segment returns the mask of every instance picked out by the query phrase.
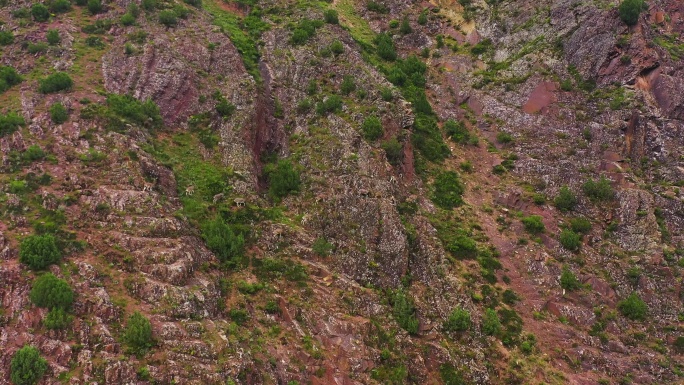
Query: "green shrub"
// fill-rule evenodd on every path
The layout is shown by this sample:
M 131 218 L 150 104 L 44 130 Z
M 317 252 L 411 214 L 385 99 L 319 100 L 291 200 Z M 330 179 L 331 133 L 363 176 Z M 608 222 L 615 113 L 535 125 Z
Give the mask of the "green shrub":
M 442 364 L 440 367 L 440 376 L 444 384 L 445 385 L 465 385 L 469 383 L 463 378 L 462 373 L 451 365 L 449 364 Z
M 398 290 L 393 297 L 393 315 L 398 324 L 410 334 L 415 335 L 418 333 L 419 322 L 416 316 L 414 302 L 403 290 Z
M 537 215 L 530 215 L 532 216 L 523 217 L 521 220 L 526 231 L 532 234 L 539 234 L 544 232 L 545 227 L 542 221 L 542 217 Z
M 36 43 L 29 43 L 27 47 L 27 52 L 31 54 L 34 54 L 46 52 L 48 48 L 47 44 L 43 42 L 40 42 Z
M 86 6 L 87 4 L 87 0 L 75 0 L 75 4 L 78 6 Z
M 249 319 L 249 314 L 246 310 L 242 309 L 232 309 L 229 311 L 229 315 L 232 321 L 236 323 L 238 325 L 244 325 Z
M 318 255 L 324 257 L 328 256 L 333 249 L 334 248 L 332 244 L 331 244 L 324 238 L 318 237 L 314 242 L 312 246 L 312 251 Z
M 205 241 L 207 246 L 217 257 L 221 262 L 231 264 L 237 263 L 238 258 L 242 257 L 244 250 L 244 246 L 245 242 L 242 234 L 236 234 L 231 228 L 222 218 L 219 217 L 206 223 L 202 228 L 202 236 Z
M 48 20 L 50 16 L 50 12 L 48 8 L 44 5 L 40 3 L 35 3 L 31 8 L 31 14 L 34 20 L 38 22 L 44 22 Z
M 417 20 L 418 24 L 422 25 L 426 25 L 428 20 L 427 13 L 427 11 L 422 11 L 424 12 L 421 12 Z
M 229 117 L 235 112 L 236 108 L 232 103 L 228 102 L 225 98 L 221 97 L 218 102 L 216 106 L 216 110 L 219 115 L 223 117 Z
M 403 160 L 404 153 L 403 148 L 403 144 L 398 141 L 396 137 L 392 137 L 386 141 L 381 144 L 381 148 L 385 151 L 386 156 L 389 163 L 394 166 L 398 166 Z
M 588 234 L 591 230 L 591 222 L 585 218 L 581 217 L 576 217 L 578 218 L 574 218 L 570 219 L 570 226 L 571 230 L 577 233 L 584 234 Z
M 0 94 L 6 91 L 13 86 L 18 84 L 22 82 L 22 78 L 13 67 L 9 66 L 0 66 Z
M 43 321 L 43 325 L 50 330 L 59 330 L 67 328 L 71 324 L 73 317 L 68 312 L 61 308 L 56 308 L 50 310 Z
M 70 11 L 71 9 L 71 2 L 68 0 L 52 0 L 49 7 L 51 12 L 56 13 L 65 13 Z
M 12 32 L 10 31 L 0 31 L 0 46 L 6 46 L 12 44 L 14 41 L 14 36 Z
M 310 38 L 314 36 L 317 28 L 321 27 L 324 21 L 318 20 L 302 19 L 295 28 L 292 35 L 291 40 L 292 45 L 301 45 L 307 42 Z
M 184 0 L 185 3 L 197 8 L 201 8 L 202 6 L 202 0 Z
M 639 17 L 640 13 L 646 8 L 644 0 L 623 0 L 620 4 L 618 9 L 620 18 L 624 23 L 630 26 L 637 24 Z
M 13 384 L 18 385 L 34 385 L 41 379 L 48 368 L 47 361 L 43 358 L 42 358 L 38 349 L 32 346 L 25 345 L 14 354 L 10 366 L 10 378 Z
M 321 102 L 317 104 L 316 110 L 319 115 L 324 115 L 330 113 L 334 113 L 338 112 L 342 110 L 343 102 L 341 97 L 337 95 L 331 95 L 325 99 Z
M 565 212 L 573 210 L 576 206 L 578 202 L 576 197 L 572 191 L 566 186 L 560 188 L 559 194 L 554 200 L 554 204 L 560 211 Z
M 499 143 L 506 144 L 511 143 L 513 140 L 513 138 L 511 134 L 501 131 L 497 133 L 496 138 Z
M 576 251 L 580 249 L 581 243 L 581 235 L 576 233 L 573 230 L 565 229 L 561 231 L 559 237 L 559 241 L 562 246 L 566 249 L 570 251 Z
M 386 6 L 380 3 L 379 3 L 372 0 L 367 3 L 366 8 L 370 11 L 384 14 L 389 13 L 389 8 Z
M 36 306 L 44 308 L 69 310 L 73 303 L 74 297 L 74 293 L 69 285 L 65 280 L 58 278 L 51 273 L 46 273 L 37 278 L 34 282 L 31 290 L 29 296 L 31 300 Z
M 62 91 L 69 90 L 73 87 L 73 81 L 69 75 L 63 72 L 57 72 L 52 74 L 45 78 L 40 80 L 39 85 L 39 91 L 45 94 L 54 93 Z
M 486 309 L 482 322 L 481 331 L 486 335 L 494 336 L 500 334 L 502 326 L 498 316 L 495 310 L 490 308 Z
M 675 351 L 679 353 L 684 353 L 684 335 L 681 335 L 677 337 L 673 345 Z
M 134 17 L 131 13 L 127 13 L 123 15 L 120 20 L 121 24 L 125 26 L 130 26 L 135 24 L 136 19 L 135 15 Z
M 156 0 L 142 0 L 141 5 L 141 6 L 144 10 L 148 12 L 153 11 L 158 7 L 158 1 Z
M 39 160 L 41 160 L 45 157 L 45 153 L 40 146 L 39 146 L 35 144 L 30 146 L 23 152 L 22 157 L 25 160 L 31 162 Z
M 23 239 L 20 245 L 19 257 L 20 261 L 25 264 L 30 268 L 34 270 L 41 270 L 52 264 L 60 262 L 61 256 L 61 252 L 57 245 L 56 239 L 51 235 L 32 235 Z
M 123 336 L 123 340 L 126 344 L 131 352 L 139 356 L 144 355 L 147 351 L 147 350 L 153 346 L 152 333 L 152 329 L 150 321 L 140 313 L 136 311 L 129 317 Z
M 453 331 L 451 332 L 460 331 L 465 331 L 471 328 L 471 317 L 470 312 L 460 307 L 459 308 L 454 309 L 446 321 L 444 322 L 443 327 L 446 331 Z
M 47 31 L 46 36 L 47 41 L 49 45 L 57 45 L 61 42 L 61 38 L 58 30 L 52 29 L 51 29 Z
M 619 302 L 617 306 L 619 311 L 626 317 L 632 320 L 644 320 L 648 312 L 648 308 L 646 303 L 634 292 L 625 299 Z
M 452 120 L 454 119 L 448 119 L 444 124 L 444 128 L 447 135 L 455 142 L 461 144 L 465 144 L 469 142 L 471 138 L 469 132 L 465 126 L 463 122 Z
M 447 241 L 445 245 L 445 249 L 451 253 L 455 257 L 459 259 L 469 259 L 473 258 L 477 256 L 477 243 L 473 239 L 468 236 L 464 234 L 458 234 L 452 238 Z
M 339 23 L 338 12 L 333 9 L 329 9 L 324 12 L 324 19 L 326 23 L 333 24 L 337 24 Z
M 90 36 L 85 39 L 85 42 L 86 46 L 96 48 L 101 48 L 105 47 L 105 43 L 104 42 L 100 37 L 94 36 Z
M 49 111 L 51 119 L 55 124 L 61 124 L 67 121 L 69 116 L 66 108 L 59 102 L 54 104 L 50 107 Z
M 280 160 L 275 164 L 266 165 L 265 171 L 269 180 L 269 194 L 273 199 L 278 200 L 290 194 L 299 192 L 301 183 L 300 178 L 300 173 L 289 160 Z
M 560 284 L 563 289 L 570 291 L 574 291 L 580 288 L 581 284 L 574 273 L 566 267 L 564 267 L 561 274 L 560 280 Z
M 509 289 L 507 289 L 503 292 L 502 297 L 502 301 L 507 304 L 511 306 L 520 301 L 520 297 L 513 291 Z
M 612 188 L 610 181 L 605 176 L 601 176 L 600 180 L 595 180 L 591 179 L 584 183 L 583 187 L 583 191 L 589 198 L 593 202 L 606 202 L 611 200 L 615 198 L 615 193 Z
M 381 33 L 376 36 L 375 41 L 377 48 L 377 53 L 379 57 L 387 61 L 395 61 L 397 58 L 397 54 L 395 48 L 394 43 L 390 35 L 385 33 Z
M 112 94 L 107 97 L 106 103 L 108 108 L 99 112 L 106 121 L 109 129 L 116 130 L 125 130 L 128 124 L 134 124 L 142 127 L 151 128 L 156 128 L 162 125 L 162 119 L 159 108 L 152 100 L 140 101 L 128 95 L 122 95 Z M 98 106 L 93 105 L 93 109 L 97 110 Z M 86 118 L 90 116 L 86 112 Z
M 88 0 L 87 7 L 88 11 L 93 15 L 101 13 L 103 10 L 103 6 L 101 0 Z
M 381 87 L 380 93 L 382 100 L 388 102 L 392 101 L 394 97 L 392 89 L 389 87 L 383 87 L 382 89 Z
M 433 202 L 442 208 L 448 210 L 450 210 L 457 206 L 459 206 L 463 203 L 462 196 L 464 192 L 464 187 L 460 180 L 458 174 L 452 171 L 448 171 L 440 174 L 436 177 L 433 186 L 434 191 L 432 197 Z
M 342 43 L 338 40 L 334 40 L 329 47 L 330 51 L 331 52 L 336 56 L 342 54 L 344 51 L 344 47 Z
M 177 18 L 177 14 L 172 10 L 164 10 L 159 13 L 159 22 L 167 27 L 174 27 L 176 26 L 178 21 Z
M 380 138 L 384 133 L 384 131 L 380 119 L 376 116 L 371 115 L 364 120 L 361 127 L 364 136 L 366 140 L 370 141 L 374 141 Z
M 356 90 L 356 84 L 353 77 L 349 75 L 344 75 L 343 80 L 340 86 L 340 90 L 343 95 L 347 95 L 355 90 Z
M 413 31 L 410 25 L 409 21 L 407 17 L 404 17 L 404 18 L 401 23 L 399 30 L 402 35 L 410 34 Z

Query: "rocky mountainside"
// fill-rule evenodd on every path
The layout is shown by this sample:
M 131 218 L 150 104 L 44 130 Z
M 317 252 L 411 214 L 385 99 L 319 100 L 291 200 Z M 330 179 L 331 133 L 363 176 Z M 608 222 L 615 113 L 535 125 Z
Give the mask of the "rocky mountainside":
M 684 151 L 684 3 L 677 0 L 578 1 L 466 0 L 403 1 L 399 0 L 0 0 L 0 384 L 684 384 Z

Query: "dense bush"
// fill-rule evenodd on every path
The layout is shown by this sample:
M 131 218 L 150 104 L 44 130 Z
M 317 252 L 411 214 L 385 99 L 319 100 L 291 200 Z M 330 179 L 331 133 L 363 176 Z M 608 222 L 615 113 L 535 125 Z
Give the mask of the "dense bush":
M 300 179 L 300 173 L 289 160 L 280 160 L 275 164 L 266 165 L 265 171 L 269 180 L 269 194 L 272 198 L 278 200 L 290 194 L 299 192 L 301 182 Z
M 619 311 L 626 317 L 632 320 L 644 320 L 648 312 L 648 308 L 646 303 L 634 292 L 625 299 L 619 302 L 617 306 Z
M 410 25 L 409 21 L 407 17 L 404 17 L 404 18 L 401 23 L 400 26 L 399 30 L 402 35 L 410 34 L 413 31 Z
M 71 9 L 71 2 L 68 0 L 52 0 L 49 7 L 51 12 L 56 13 L 65 13 L 70 11 Z
M 60 43 L 61 39 L 60 35 L 58 30 L 52 29 L 51 29 L 47 31 L 46 35 L 46 39 L 49 45 L 57 45 Z
M 338 112 L 342 110 L 343 102 L 341 97 L 337 95 L 332 95 L 317 104 L 316 109 L 318 114 L 323 115 L 330 113 Z
M 542 221 L 542 217 L 537 215 L 530 215 L 532 216 L 522 217 L 521 221 L 526 231 L 532 234 L 539 234 L 545 231 L 545 227 Z
M 623 0 L 620 4 L 618 9 L 620 18 L 624 23 L 631 26 L 637 24 L 640 13 L 644 10 L 645 6 L 644 0 Z
M 397 58 L 397 54 L 395 48 L 394 43 L 391 36 L 385 33 L 382 33 L 377 35 L 375 39 L 375 43 L 377 47 L 377 54 L 383 59 L 387 61 L 395 61 Z
M 123 336 L 123 339 L 131 352 L 137 355 L 144 355 L 147 351 L 147 350 L 153 346 L 152 333 L 152 329 L 150 321 L 137 311 L 129 317 Z
M 45 157 L 45 153 L 40 146 L 39 146 L 35 144 L 30 146 L 23 152 L 22 157 L 25 161 L 31 162 L 43 159 Z
M 51 119 L 55 124 L 61 124 L 67 121 L 69 116 L 66 108 L 59 102 L 54 104 L 50 107 L 49 111 Z
M 370 11 L 384 14 L 389 13 L 389 8 L 386 6 L 382 4 L 372 0 L 367 3 L 366 8 Z
M 477 247 L 477 243 L 473 239 L 468 236 L 464 234 L 458 234 L 452 238 L 448 239 L 445 245 L 445 249 L 451 253 L 455 257 L 459 259 L 468 259 L 476 257 L 478 252 Z
M 344 75 L 343 79 L 340 86 L 340 90 L 343 95 L 347 95 L 356 90 L 356 84 L 353 77 L 349 75 Z
M 176 26 L 178 22 L 177 18 L 177 14 L 172 10 L 164 10 L 159 13 L 159 22 L 164 25 L 168 27 L 172 27 Z
M 48 20 L 50 16 L 50 12 L 48 8 L 44 5 L 40 3 L 35 3 L 31 8 L 31 14 L 34 20 L 38 22 L 44 22 Z
M 378 139 L 382 136 L 384 132 L 381 121 L 378 117 L 374 116 L 368 116 L 363 122 L 361 127 L 363 134 L 366 139 L 370 141 L 374 141 Z
M 4 46 L 12 44 L 14 41 L 14 36 L 12 32 L 10 31 L 0 31 L 0 46 Z
M 227 117 L 232 115 L 236 111 L 236 107 L 226 99 L 220 93 L 216 93 L 214 96 L 217 101 L 216 107 L 215 108 L 218 114 L 223 117 Z
M 471 317 L 470 313 L 466 310 L 460 307 L 459 308 L 454 309 L 447 320 L 444 323 L 443 328 L 447 331 L 465 331 L 471 328 Z
M 329 9 L 324 12 L 324 19 L 326 23 L 333 24 L 337 24 L 339 23 L 338 12 L 333 9 Z
M 615 198 L 615 193 L 612 188 L 610 181 L 605 176 L 601 176 L 600 180 L 595 180 L 591 179 L 584 183 L 583 187 L 583 191 L 589 198 L 593 202 L 606 202 L 611 200 Z
M 141 6 L 144 10 L 148 12 L 153 11 L 158 7 L 158 1 L 156 0 L 142 0 L 141 5 Z
M 0 93 L 6 92 L 9 88 L 22 82 L 22 78 L 13 67 L 9 66 L 0 66 Z
M 88 11 L 93 15 L 101 13 L 103 10 L 103 6 L 101 0 L 88 0 L 87 7 Z
M 560 211 L 565 212 L 573 210 L 577 204 L 577 199 L 573 192 L 566 186 L 560 188 L 559 194 L 554 200 L 554 204 Z
M 565 229 L 561 231 L 559 237 L 559 241 L 562 246 L 566 249 L 572 251 L 576 251 L 580 249 L 581 243 L 581 235 L 569 229 Z
M 570 219 L 570 226 L 571 230 L 577 233 L 586 234 L 590 232 L 591 230 L 591 222 L 585 218 L 581 217 L 576 217 L 578 218 L 574 218 Z
M 19 257 L 20 261 L 34 270 L 41 270 L 52 264 L 60 262 L 61 256 L 61 252 L 53 235 L 32 235 L 25 238 L 20 245 Z
M 385 151 L 386 156 L 389 163 L 394 166 L 398 166 L 403 161 L 404 153 L 403 149 L 403 145 L 396 137 L 392 137 L 381 144 L 381 148 Z
M 331 53 L 332 53 L 336 56 L 342 54 L 344 51 L 344 47 L 341 41 L 337 40 L 334 40 L 329 47 Z
M 25 345 L 14 354 L 10 366 L 10 378 L 13 384 L 18 385 L 32 385 L 37 383 L 48 369 L 48 365 L 46 360 L 42 358 L 38 349 L 32 346 Z
M 202 0 L 184 0 L 185 3 L 195 7 L 197 8 L 201 8 L 202 6 Z
M 455 142 L 461 144 L 465 144 L 469 142 L 471 138 L 470 134 L 463 122 L 452 120 L 454 119 L 448 119 L 444 124 L 444 128 L 447 135 Z
M 314 36 L 317 28 L 321 27 L 324 21 L 318 20 L 302 19 L 295 28 L 292 35 L 291 39 L 291 43 L 295 45 L 301 45 L 305 43 L 310 38 Z
M 162 119 L 159 108 L 154 101 L 150 100 L 140 101 L 128 95 L 122 95 L 112 94 L 107 97 L 107 102 L 108 111 L 105 112 L 105 116 L 108 121 L 108 125 L 110 129 L 124 129 L 129 124 L 134 124 L 148 128 L 158 128 L 162 123 Z
M 442 173 L 436 177 L 433 186 L 434 190 L 432 198 L 434 203 L 443 208 L 449 210 L 463 203 L 462 196 L 464 188 L 457 173 L 450 171 Z
M 56 308 L 49 311 L 43 321 L 43 325 L 50 330 L 59 330 L 67 328 L 70 325 L 73 318 L 68 312 L 60 308 Z
M 578 289 L 582 286 L 579 281 L 573 272 L 567 268 L 563 268 L 560 279 L 560 284 L 562 288 L 569 291 L 573 291 Z
M 426 25 L 428 20 L 427 13 L 427 11 L 422 11 L 424 12 L 421 12 L 417 20 L 418 24 L 422 25 Z
M 482 322 L 481 331 L 486 335 L 490 335 L 494 336 L 500 334 L 502 326 L 501 322 L 495 310 L 491 309 L 486 309 Z
M 320 238 L 319 236 L 314 242 L 312 246 L 312 251 L 318 255 L 324 257 L 329 255 L 330 253 L 334 248 L 334 246 L 328 242 L 325 238 Z
M 418 333 L 419 322 L 416 316 L 414 302 L 403 290 L 399 290 L 394 294 L 393 301 L 393 315 L 398 324 L 410 334 L 415 335 Z
M 39 91 L 44 94 L 60 92 L 60 91 L 69 90 L 73 87 L 73 81 L 69 75 L 63 72 L 57 72 L 52 74 L 45 78 L 40 80 L 39 85 Z
M 131 13 L 127 13 L 123 15 L 120 20 L 121 24 L 125 26 L 130 26 L 134 24 L 135 24 L 136 19 L 135 15 L 134 17 Z
M 51 273 L 47 273 L 37 278 L 34 282 L 31 290 L 29 296 L 31 300 L 36 306 L 51 309 L 56 309 L 69 310 L 73 304 L 74 294 L 69 284 L 65 280 L 58 278 Z
M 224 263 L 233 264 L 237 263 L 237 259 L 243 256 L 245 242 L 243 235 L 235 233 L 227 223 L 221 218 L 217 218 L 206 223 L 202 228 L 202 236 L 205 241 L 208 248 L 213 251 L 219 260 Z

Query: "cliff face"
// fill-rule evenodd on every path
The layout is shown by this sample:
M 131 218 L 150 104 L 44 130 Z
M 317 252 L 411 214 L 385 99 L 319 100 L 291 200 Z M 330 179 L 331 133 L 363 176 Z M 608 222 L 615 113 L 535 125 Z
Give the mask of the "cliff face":
M 75 3 L 62 11 L 50 1 L 51 14 L 43 21 L 31 13 L 32 1 L 0 2 L 0 65 L 14 67 L 23 79 L 0 93 L 0 384 L 10 384 L 12 357 L 25 345 L 36 346 L 49 365 L 39 383 L 320 384 L 679 383 L 684 349 L 682 271 L 684 264 L 683 142 L 684 6 L 676 0 L 652 0 L 632 27 L 621 21 L 615 4 L 603 1 L 369 2 L 233 1 L 103 1 L 101 13 Z M 63 259 L 45 269 L 67 282 L 76 295 L 66 326 L 48 329 L 48 309 L 35 306 L 28 296 L 40 272 L 20 262 L 21 241 L 33 234 L 49 234 L 55 237 Z M 150 348 L 134 355 L 126 335 L 135 311 L 151 321 Z M 59 92 L 40 92 L 48 76 L 59 71 L 67 72 L 74 84 Z M 640 315 L 625 299 L 637 297 L 646 310 Z M 56 117 L 54 104 L 65 106 L 68 119 Z M 13 111 L 23 118 L 23 125 L 9 122 Z M 56 29 L 60 42 L 46 43 Z

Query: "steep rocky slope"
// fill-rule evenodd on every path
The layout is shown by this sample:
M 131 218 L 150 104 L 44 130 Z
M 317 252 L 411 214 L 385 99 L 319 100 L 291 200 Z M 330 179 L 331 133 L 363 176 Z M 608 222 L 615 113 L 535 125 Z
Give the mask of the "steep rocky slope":
M 33 1 L 0 1 L 0 65 L 14 67 L 23 79 L 0 85 L 0 147 L 3 151 L 0 187 L 0 384 L 10 384 L 12 361 L 23 346 L 35 346 L 48 363 L 40 383 L 283 384 L 538 384 L 682 383 L 684 354 L 682 270 L 684 266 L 683 146 L 684 6 L 676 0 L 652 0 L 632 27 L 621 21 L 615 3 L 606 1 L 448 1 L 423 2 L 335 0 L 331 2 L 195 0 L 48 2 L 49 15 L 42 18 Z M 37 307 L 31 289 L 46 270 L 69 283 L 75 294 L 69 322 L 53 328 L 48 309 Z M 35 271 L 22 261 L 31 235 L 53 235 L 62 256 L 59 262 Z M 153 337 L 148 348 L 132 352 L 129 331 L 136 311 L 150 321 Z M 45 88 L 47 76 L 63 70 L 74 82 L 57 93 Z M 54 104 L 64 105 L 68 118 L 60 119 Z

